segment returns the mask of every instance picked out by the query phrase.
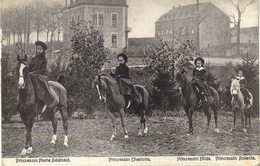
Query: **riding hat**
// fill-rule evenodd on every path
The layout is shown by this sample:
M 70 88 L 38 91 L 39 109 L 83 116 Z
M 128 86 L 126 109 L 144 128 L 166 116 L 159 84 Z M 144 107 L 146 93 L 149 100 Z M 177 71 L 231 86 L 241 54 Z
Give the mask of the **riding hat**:
M 203 67 L 204 63 L 204 59 L 200 57 L 196 58 L 194 61 L 195 66 L 197 62 L 197 61 L 201 61 Z
M 119 53 L 121 54 L 118 54 L 117 58 L 118 60 L 120 56 L 121 57 L 124 59 L 125 63 L 127 63 L 128 59 L 127 55 L 123 53 Z
M 35 44 L 37 47 L 38 45 L 40 46 L 44 49 L 42 50 L 47 50 L 47 46 L 44 42 L 40 41 L 36 41 Z

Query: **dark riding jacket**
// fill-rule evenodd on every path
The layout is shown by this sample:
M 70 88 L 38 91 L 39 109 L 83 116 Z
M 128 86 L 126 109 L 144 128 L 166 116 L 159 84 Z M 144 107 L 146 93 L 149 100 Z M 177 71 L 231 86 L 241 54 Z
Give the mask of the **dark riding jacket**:
M 206 79 L 206 72 L 205 68 L 201 67 L 201 68 L 196 67 L 195 69 L 194 67 L 193 73 L 193 77 L 194 79 L 198 79 L 202 81 L 205 81 Z
M 50 92 L 47 77 L 47 60 L 44 53 L 40 55 L 35 55 L 37 56 L 33 57 L 29 65 L 29 71 L 31 74 L 31 78 L 34 88 L 36 96 L 36 97 L 44 103 L 47 104 L 51 104 L 53 101 L 53 97 Z
M 125 65 L 127 64 L 121 64 L 117 67 L 116 68 L 115 73 L 115 77 L 118 78 L 125 78 L 129 79 L 129 67 Z
M 29 72 L 32 72 L 36 74 L 46 75 L 47 71 L 47 61 L 46 57 L 42 54 L 40 55 L 38 55 L 32 58 L 32 59 L 29 66 Z

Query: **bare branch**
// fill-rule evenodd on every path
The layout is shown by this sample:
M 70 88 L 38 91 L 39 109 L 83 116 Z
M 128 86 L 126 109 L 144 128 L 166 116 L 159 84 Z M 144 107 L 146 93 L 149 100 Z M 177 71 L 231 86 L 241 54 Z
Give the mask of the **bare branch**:
M 231 2 L 233 6 L 237 6 L 236 5 L 233 1 L 234 0 L 229 0 L 230 4 Z
M 237 27 L 237 23 L 238 23 L 234 15 L 230 16 L 230 17 L 229 21 L 230 19 L 230 23 L 234 24 L 235 27 Z

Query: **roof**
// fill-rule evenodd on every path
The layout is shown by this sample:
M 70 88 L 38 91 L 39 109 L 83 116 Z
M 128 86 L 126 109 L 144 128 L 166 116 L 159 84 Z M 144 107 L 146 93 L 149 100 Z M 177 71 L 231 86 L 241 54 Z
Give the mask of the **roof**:
M 197 4 L 191 4 L 189 5 L 182 6 L 176 7 L 174 7 L 166 13 L 160 17 L 157 21 L 162 21 L 167 20 L 178 19 L 182 18 L 180 19 L 191 17 L 195 17 L 196 15 L 197 8 Z M 207 7 L 211 5 L 218 9 L 215 5 L 209 2 L 205 2 L 203 3 L 199 3 L 199 13 L 203 13 L 201 12 Z M 219 10 L 221 11 L 220 8 Z M 223 13 L 226 15 L 224 12 Z
M 146 46 L 154 42 L 155 40 L 155 38 L 153 37 L 145 37 L 143 38 L 128 38 L 128 45 L 131 46 Z
M 128 7 L 126 0 L 78 0 L 78 1 L 74 3 L 69 5 L 70 6 L 65 7 L 65 9 L 71 8 L 74 7 L 81 5 L 90 5 L 105 6 L 113 6 Z

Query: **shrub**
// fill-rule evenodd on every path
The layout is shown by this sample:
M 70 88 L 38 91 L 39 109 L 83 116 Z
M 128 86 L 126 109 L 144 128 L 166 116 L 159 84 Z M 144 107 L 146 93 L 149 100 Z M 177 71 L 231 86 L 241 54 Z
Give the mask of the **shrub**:
M 169 110 L 175 110 L 178 104 L 179 100 L 179 95 L 175 82 L 174 74 L 179 71 L 181 71 L 184 69 L 190 69 L 192 65 L 189 61 L 193 59 L 192 57 L 194 54 L 194 49 L 190 43 L 182 43 L 178 41 L 170 42 L 156 41 L 153 46 L 148 48 L 145 52 L 147 57 L 147 62 L 146 60 L 148 66 L 143 69 L 152 75 L 152 87 L 150 90 L 151 96 L 151 100 L 157 108 L 163 108 L 163 110 L 171 109 Z
M 2 92 L 2 117 L 3 117 L 5 122 L 10 122 L 11 117 L 15 114 L 17 113 L 16 106 L 16 97 L 18 93 L 17 88 L 17 75 L 16 71 L 14 67 L 16 66 L 14 60 L 10 58 L 8 53 L 3 52 L 2 57 L 1 65 L 2 69 L 2 80 L 1 84 Z

